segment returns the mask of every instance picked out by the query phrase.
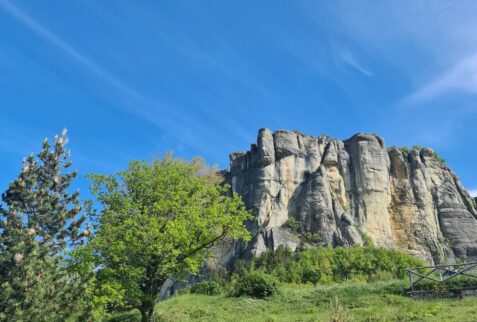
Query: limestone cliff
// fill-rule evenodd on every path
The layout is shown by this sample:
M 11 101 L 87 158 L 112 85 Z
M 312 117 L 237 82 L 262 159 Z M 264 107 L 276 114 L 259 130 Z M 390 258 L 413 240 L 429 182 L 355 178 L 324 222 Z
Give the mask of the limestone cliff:
M 266 129 L 260 129 L 257 144 L 253 144 L 250 151 L 231 153 L 229 179 L 233 191 L 242 195 L 247 207 L 252 210 L 256 220 L 249 224 L 254 237 L 247 247 L 247 253 L 256 255 L 269 248 L 276 249 L 280 244 L 296 248 L 300 242 L 307 239 L 330 245 L 347 245 L 362 244 L 366 235 L 376 246 L 399 249 L 433 263 L 463 259 L 477 258 L 477 212 L 472 199 L 452 170 L 436 158 L 432 150 L 426 148 L 403 152 L 396 148 L 387 149 L 381 137 L 359 133 L 344 142 L 327 136 L 307 136 L 284 130 L 272 132 Z

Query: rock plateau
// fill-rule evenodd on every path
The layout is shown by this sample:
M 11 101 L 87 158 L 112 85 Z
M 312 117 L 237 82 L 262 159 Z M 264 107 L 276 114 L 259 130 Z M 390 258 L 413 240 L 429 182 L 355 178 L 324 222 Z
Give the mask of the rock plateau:
M 342 141 L 326 136 L 308 136 L 290 131 L 261 129 L 257 141 L 248 152 L 235 152 L 230 155 L 230 171 L 228 179 L 233 191 L 241 195 L 247 207 L 253 212 L 254 220 L 248 225 L 254 237 L 247 245 L 234 245 L 220 251 L 223 258 L 233 258 L 240 251 L 255 256 L 268 249 L 274 249 L 283 244 L 295 250 L 303 240 L 328 245 L 361 245 L 369 238 L 375 246 L 401 250 L 432 263 L 450 262 L 477 258 L 477 213 L 475 202 L 464 188 L 458 176 L 428 148 L 414 148 L 409 151 L 396 148 L 386 148 L 384 140 L 378 136 L 360 133 L 346 140 Z

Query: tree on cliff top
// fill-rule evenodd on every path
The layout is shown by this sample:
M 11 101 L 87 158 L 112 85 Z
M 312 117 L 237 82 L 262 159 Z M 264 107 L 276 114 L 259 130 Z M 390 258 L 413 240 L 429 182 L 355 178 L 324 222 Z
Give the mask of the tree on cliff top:
M 11 182 L 6 192 L 1 195 L 3 203 L 0 207 L 0 321 L 63 321 L 74 316 L 81 319 L 80 315 L 85 307 L 84 297 L 85 281 L 78 276 L 69 275 L 63 264 L 64 253 L 68 245 L 74 245 L 84 237 L 80 230 L 85 217 L 81 215 L 82 209 L 80 205 L 78 192 L 68 193 L 71 182 L 76 176 L 76 172 L 67 172 L 70 165 L 69 154 L 65 149 L 67 141 L 66 129 L 60 137 L 55 137 L 53 146 L 45 139 L 41 152 L 35 158 L 32 154 L 24 160 L 23 167 L 17 179 Z
M 189 273 L 195 273 L 204 262 L 210 247 L 219 241 L 228 238 L 249 238 L 249 233 L 242 223 L 251 217 L 238 195 L 228 195 L 228 187 L 219 184 L 216 175 L 205 166 L 200 158 L 187 162 L 167 156 L 150 164 L 137 161 L 131 162 L 128 169 L 115 175 L 91 175 L 92 183 L 92 191 L 102 205 L 95 236 L 88 246 L 97 267 L 97 296 L 103 299 L 103 305 L 110 308 L 136 308 L 141 311 L 143 321 L 154 321 L 154 307 L 161 288 L 168 278 L 175 280 Z

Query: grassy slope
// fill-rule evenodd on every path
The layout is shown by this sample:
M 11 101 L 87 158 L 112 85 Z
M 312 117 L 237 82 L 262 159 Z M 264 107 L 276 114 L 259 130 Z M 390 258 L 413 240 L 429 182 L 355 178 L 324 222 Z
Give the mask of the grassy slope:
M 300 285 L 287 285 L 282 288 L 282 294 L 266 300 L 257 300 L 246 298 L 236 298 L 224 296 L 206 296 L 189 294 L 179 295 L 159 304 L 156 309 L 160 321 L 288 321 L 439 321 L 477 321 L 477 298 L 471 297 L 460 300 L 448 299 L 414 300 L 401 295 L 405 285 L 402 281 L 370 284 L 344 284 L 327 287 L 323 286 L 315 287 Z M 337 297 L 339 304 L 335 303 Z M 332 320 L 339 317 L 342 319 Z

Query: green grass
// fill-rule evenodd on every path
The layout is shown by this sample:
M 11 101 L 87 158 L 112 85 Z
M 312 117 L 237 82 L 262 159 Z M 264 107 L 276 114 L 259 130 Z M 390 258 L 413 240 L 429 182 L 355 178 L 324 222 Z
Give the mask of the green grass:
M 426 299 L 414 300 L 407 297 L 403 294 L 406 287 L 405 282 L 395 281 L 390 282 L 342 284 L 338 285 L 313 287 L 309 285 L 286 285 L 281 288 L 281 294 L 268 299 L 260 300 L 243 297 L 237 298 L 224 295 L 210 296 L 191 294 L 178 295 L 157 305 L 156 310 L 159 321 L 280 321 L 393 321 L 476 321 L 477 309 L 477 298 L 469 297 L 462 300 L 448 299 Z

